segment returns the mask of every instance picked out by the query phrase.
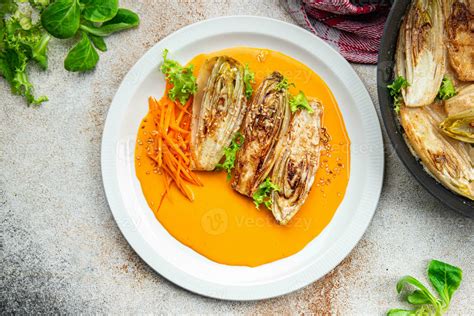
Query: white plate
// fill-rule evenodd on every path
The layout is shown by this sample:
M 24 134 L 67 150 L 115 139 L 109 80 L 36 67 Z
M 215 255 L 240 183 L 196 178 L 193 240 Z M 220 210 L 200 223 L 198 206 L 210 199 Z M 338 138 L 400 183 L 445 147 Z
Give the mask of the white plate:
M 268 298 L 288 293 L 311 283 L 325 275 L 347 256 L 363 235 L 373 216 L 380 194 L 383 176 L 383 144 L 379 122 L 372 102 L 363 84 L 351 67 L 338 53 L 317 37 L 297 26 L 279 21 L 260 17 L 238 16 L 208 20 L 185 27 L 160 41 L 137 62 L 125 77 L 114 98 L 107 117 L 102 144 L 102 175 L 107 198 L 114 217 L 124 236 L 141 258 L 160 274 L 176 284 L 193 292 L 216 298 L 232 300 L 252 300 Z M 330 224 L 300 252 L 287 258 L 254 268 L 222 265 L 209 260 L 174 239 L 156 219 L 147 205 L 134 170 L 134 148 L 138 127 L 148 108 L 147 99 L 150 94 L 160 98 L 164 90 L 164 78 L 158 69 L 163 49 L 168 48 L 174 58 L 184 63 L 197 54 L 214 51 L 235 46 L 263 47 L 279 51 L 304 63 L 322 77 L 331 89 L 341 109 L 351 142 L 351 154 L 350 179 L 345 196 Z

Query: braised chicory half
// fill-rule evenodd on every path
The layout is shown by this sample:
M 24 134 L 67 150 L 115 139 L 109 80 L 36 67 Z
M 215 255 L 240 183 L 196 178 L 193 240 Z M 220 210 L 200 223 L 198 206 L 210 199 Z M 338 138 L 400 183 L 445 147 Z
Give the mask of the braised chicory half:
M 395 57 L 394 81 L 387 86 L 393 101 L 393 107 L 403 131 L 407 144 L 416 158 L 420 160 L 427 171 L 448 189 L 469 199 L 474 200 L 474 151 L 472 145 L 474 141 L 474 84 L 470 75 L 472 67 L 472 49 L 474 42 L 469 26 L 474 21 L 472 1 L 458 0 L 413 0 L 402 22 L 399 33 Z M 445 65 L 445 60 L 449 60 L 449 66 Z

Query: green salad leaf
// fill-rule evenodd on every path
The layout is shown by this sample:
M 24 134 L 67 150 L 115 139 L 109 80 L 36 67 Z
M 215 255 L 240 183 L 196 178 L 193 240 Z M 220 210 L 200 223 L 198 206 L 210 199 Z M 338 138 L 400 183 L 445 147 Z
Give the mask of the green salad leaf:
M 428 270 L 428 277 L 431 283 L 438 293 L 440 298 L 435 297 L 420 281 L 410 276 L 406 276 L 399 280 L 396 287 L 398 293 L 402 292 L 403 288 L 410 286 L 417 288 L 413 292 L 409 293 L 406 297 L 407 302 L 415 306 L 417 308 L 412 310 L 392 309 L 386 315 L 393 316 L 416 315 L 441 315 L 448 310 L 453 294 L 460 286 L 462 279 L 462 269 L 437 260 L 432 260 L 429 265 Z
M 49 5 L 43 12 L 41 15 L 41 21 L 44 28 L 53 36 L 61 39 L 70 38 L 74 36 L 79 28 L 80 24 L 81 9 L 78 0 L 57 0 Z
M 236 155 L 239 149 L 240 149 L 244 142 L 244 136 L 239 132 L 237 132 L 235 136 L 233 138 L 230 145 L 226 148 L 224 149 L 224 153 L 225 159 L 223 163 L 216 164 L 216 168 L 225 170 L 227 173 L 227 180 L 229 181 L 231 178 L 231 172 L 234 167 L 236 158 Z
M 1 1 L 0 2 L 0 18 L 2 18 L 5 16 L 3 15 L 14 13 L 17 9 L 18 8 L 16 2 L 13 0 L 3 0 Z
M 66 70 L 74 72 L 79 71 L 85 71 L 92 70 L 96 65 L 99 59 L 99 56 L 86 33 L 82 33 L 82 37 L 80 41 L 70 50 L 64 62 L 64 66 Z
M 394 103 L 394 109 L 397 114 L 400 110 L 400 106 L 402 102 L 402 94 L 401 92 L 402 88 L 408 87 L 410 85 L 408 81 L 402 76 L 398 76 L 391 84 L 386 87 L 389 89 L 389 94 L 393 97 Z
M 288 90 L 291 86 L 295 87 L 295 84 L 293 83 L 289 83 L 288 79 L 285 76 L 276 86 L 276 90 L 282 91 L 284 90 Z
M 50 4 L 50 0 L 29 0 L 30 4 L 34 7 L 41 11 L 42 11 Z
M 29 61 L 33 60 L 38 62 L 42 68 L 47 68 L 47 60 L 46 53 L 49 40 L 49 35 L 43 33 L 40 26 L 24 20 L 21 23 L 20 20 L 29 16 L 14 10 L 18 10 L 17 6 L 11 3 L 8 5 L 2 4 L 1 9 L 5 15 L 0 18 L 0 74 L 10 85 L 12 93 L 24 96 L 28 104 L 38 105 L 48 100 L 46 96 L 35 97 L 32 84 L 29 80 L 27 72 L 27 68 Z M 10 18 L 5 18 L 6 13 L 10 15 Z
M 47 54 L 47 50 L 48 44 L 51 38 L 50 34 L 44 33 L 39 40 L 34 43 L 35 44 L 31 46 L 32 52 L 32 58 L 38 62 L 43 69 L 47 69 L 48 63 Z
M 244 74 L 245 90 L 245 94 L 247 99 L 251 99 L 250 98 L 253 92 L 253 89 L 252 84 L 255 83 L 255 73 L 252 71 L 250 69 L 248 65 L 248 64 L 245 65 Z
M 103 52 L 107 51 L 107 45 L 102 37 L 116 32 L 134 27 L 139 24 L 139 16 L 132 11 L 118 7 L 118 0 L 58 0 L 54 1 L 46 0 L 0 0 L 0 75 L 10 84 L 12 93 L 23 95 L 29 104 L 40 104 L 48 99 L 44 96 L 35 98 L 32 85 L 28 78 L 27 67 L 30 61 L 35 61 L 45 70 L 48 66 L 47 50 L 52 36 L 61 39 L 74 37 L 82 29 L 79 42 L 70 50 L 64 62 L 65 68 L 70 71 L 85 71 L 93 69 L 98 62 L 99 56 L 95 48 Z M 40 23 L 33 22 L 32 15 L 36 11 L 40 16 Z
M 123 8 L 119 8 L 116 16 L 112 19 L 105 22 L 99 27 L 82 24 L 80 26 L 81 30 L 85 31 L 91 34 L 102 37 L 106 37 L 116 32 L 126 30 L 135 27 L 139 25 L 139 18 L 137 14 L 129 10 Z
M 168 52 L 167 48 L 163 52 L 163 62 L 160 68 L 161 72 L 165 74 L 166 78 L 173 86 L 168 93 L 169 98 L 174 101 L 177 99 L 181 104 L 185 104 L 191 95 L 195 94 L 197 90 L 196 78 L 193 74 L 193 65 L 190 65 L 184 68 L 179 62 L 167 58 Z
M 277 185 L 271 182 L 270 178 L 266 178 L 264 182 L 261 183 L 257 190 L 253 195 L 253 200 L 256 207 L 257 209 L 262 204 L 264 204 L 267 209 L 271 209 L 272 205 L 271 194 L 274 191 L 279 191 L 280 189 Z
M 81 4 L 83 4 L 83 9 L 82 14 L 85 19 L 94 22 L 105 22 L 115 17 L 118 11 L 118 0 L 81 0 Z
M 300 91 L 296 96 L 290 98 L 289 103 L 291 112 L 293 113 L 295 112 L 299 109 L 304 109 L 308 111 L 309 113 L 313 113 L 314 111 L 309 104 L 309 103 L 306 97 L 303 92 L 304 91 Z
M 104 39 L 101 37 L 90 34 L 89 33 L 89 38 L 96 48 L 103 52 L 107 51 L 107 46 Z
M 436 290 L 440 296 L 443 302 L 443 308 L 447 309 L 451 301 L 452 296 L 454 292 L 458 289 L 461 283 L 462 279 L 462 270 L 457 267 L 436 260 L 432 260 L 429 266 L 428 271 L 428 276 L 433 286 Z
M 437 97 L 438 99 L 442 100 L 446 100 L 456 95 L 457 93 L 454 85 L 452 81 L 448 77 L 444 77 L 441 84 Z

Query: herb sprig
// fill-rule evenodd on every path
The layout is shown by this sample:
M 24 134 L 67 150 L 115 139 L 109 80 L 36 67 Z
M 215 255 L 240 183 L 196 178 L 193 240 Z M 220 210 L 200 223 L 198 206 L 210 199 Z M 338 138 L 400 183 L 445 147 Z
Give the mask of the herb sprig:
M 294 83 L 290 83 L 286 77 L 284 77 L 281 81 L 276 84 L 275 88 L 279 91 L 288 90 L 291 86 L 295 87 L 295 85 Z
M 454 85 L 452 81 L 448 77 L 444 77 L 441 84 L 439 91 L 437 95 L 437 98 L 441 100 L 446 100 L 456 95 L 457 93 Z
M 396 309 L 392 309 L 386 314 L 389 316 L 404 316 L 427 315 L 441 315 L 447 311 L 454 293 L 460 285 L 462 280 L 462 269 L 437 260 L 432 260 L 429 265 L 428 270 L 428 278 L 435 289 L 438 293 L 440 298 L 435 297 L 420 281 L 411 276 L 406 276 L 400 279 L 396 287 L 398 294 L 408 285 L 414 286 L 417 289 L 407 295 L 406 298 L 407 302 L 417 307 L 412 310 Z
M 245 94 L 247 99 L 251 99 L 250 98 L 253 92 L 253 89 L 252 84 L 255 83 L 255 73 L 249 68 L 248 64 L 246 64 L 244 70 L 244 77 L 243 77 L 245 85 Z
M 410 85 L 408 81 L 402 76 L 398 76 L 391 84 L 386 87 L 390 90 L 389 91 L 390 95 L 393 97 L 394 103 L 394 111 L 398 114 L 400 110 L 400 108 L 402 101 L 402 96 L 401 91 L 402 89 L 407 87 Z
M 253 200 L 256 207 L 257 209 L 262 204 L 264 204 L 267 209 L 271 209 L 272 208 L 272 204 L 271 193 L 274 191 L 279 191 L 280 189 L 277 185 L 271 182 L 270 178 L 266 178 L 264 182 L 262 182 L 257 190 L 253 195 Z
M 181 104 L 184 105 L 191 95 L 195 94 L 197 90 L 196 78 L 193 74 L 193 65 L 189 65 L 188 67 L 183 67 L 179 62 L 167 58 L 168 52 L 167 48 L 163 52 L 163 62 L 160 68 L 161 72 L 165 74 L 166 78 L 173 86 L 168 93 L 169 98 L 174 101 L 178 99 Z
M 293 113 L 297 111 L 298 109 L 302 109 L 306 110 L 310 113 L 314 112 L 313 108 L 311 107 L 303 91 L 301 91 L 295 96 L 290 98 L 289 103 L 291 112 Z
M 244 142 L 244 136 L 239 132 L 237 132 L 235 136 L 233 138 L 230 145 L 226 148 L 224 150 L 225 159 L 223 163 L 216 164 L 216 168 L 224 170 L 227 172 L 227 180 L 228 182 L 231 178 L 231 172 L 234 167 L 236 158 L 236 155 L 239 149 L 240 149 Z

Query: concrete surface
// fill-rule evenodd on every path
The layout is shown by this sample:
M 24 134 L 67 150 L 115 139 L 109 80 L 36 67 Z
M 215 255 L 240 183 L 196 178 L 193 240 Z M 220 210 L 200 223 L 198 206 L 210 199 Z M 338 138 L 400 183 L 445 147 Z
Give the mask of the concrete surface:
M 383 314 L 389 308 L 403 306 L 395 292 L 395 284 L 399 277 L 409 273 L 425 281 L 425 268 L 429 259 L 437 258 L 462 267 L 464 271 L 464 280 L 452 303 L 450 315 L 473 315 L 474 280 L 473 221 L 453 213 L 425 192 L 403 166 L 386 141 L 387 149 L 384 187 L 375 217 L 364 237 L 348 258 L 323 279 L 295 293 L 267 301 L 242 303 L 217 301 L 192 294 L 168 282 L 146 265 L 129 246 L 115 224 L 105 198 L 100 173 L 100 141 L 108 108 L 121 80 L 132 65 L 154 44 L 162 38 L 185 25 L 219 15 L 247 14 L 268 16 L 287 21 L 292 21 L 276 1 L 186 1 L 149 0 L 145 1 L 121 1 L 122 5 L 140 12 L 142 22 L 139 29 L 115 35 L 106 40 L 110 51 L 101 54 L 97 70 L 88 74 L 69 73 L 63 69 L 63 60 L 69 46 L 68 42 L 53 40 L 50 47 L 50 67 L 45 73 L 33 68 L 30 75 L 37 92 L 47 94 L 51 101 L 40 108 L 27 108 L 22 98 L 12 95 L 4 81 L 0 79 L 0 198 L 2 245 L 1 266 L 2 312 L 65 313 L 259 313 L 374 314 Z M 377 105 L 375 66 L 354 65 Z

